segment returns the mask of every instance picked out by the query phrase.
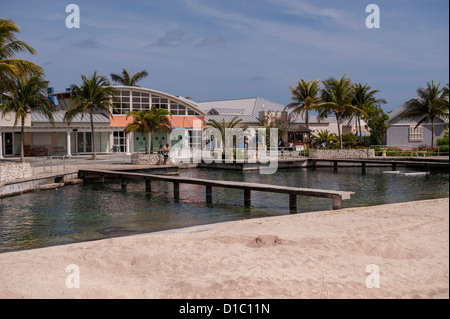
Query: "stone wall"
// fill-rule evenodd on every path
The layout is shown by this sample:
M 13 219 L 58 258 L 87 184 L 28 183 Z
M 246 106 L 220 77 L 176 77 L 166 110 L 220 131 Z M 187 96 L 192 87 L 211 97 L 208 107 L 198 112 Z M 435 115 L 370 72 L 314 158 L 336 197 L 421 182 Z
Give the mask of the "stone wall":
M 163 156 L 155 154 L 147 154 L 133 153 L 131 156 L 131 163 L 134 165 L 157 165 L 160 159 L 161 159 L 161 164 L 164 160 Z M 170 157 L 166 164 L 170 164 L 171 162 Z
M 309 157 L 317 159 L 364 159 L 371 158 L 375 157 L 375 153 L 374 149 L 347 149 L 339 150 L 341 149 L 336 150 L 320 149 L 309 150 Z
M 31 177 L 32 175 L 32 169 L 29 163 L 0 163 L 0 182 L 12 181 L 18 179 Z

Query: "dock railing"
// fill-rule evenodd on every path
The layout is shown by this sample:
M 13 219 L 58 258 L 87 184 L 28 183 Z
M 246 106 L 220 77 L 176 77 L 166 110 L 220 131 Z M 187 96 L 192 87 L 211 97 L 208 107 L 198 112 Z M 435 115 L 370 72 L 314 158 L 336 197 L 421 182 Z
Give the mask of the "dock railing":
M 415 146 L 411 145 L 370 145 L 369 149 L 375 149 L 375 156 L 388 157 L 390 156 L 401 157 L 407 156 L 412 157 L 443 156 L 449 156 L 448 146 L 440 146 L 432 147 L 424 145 Z

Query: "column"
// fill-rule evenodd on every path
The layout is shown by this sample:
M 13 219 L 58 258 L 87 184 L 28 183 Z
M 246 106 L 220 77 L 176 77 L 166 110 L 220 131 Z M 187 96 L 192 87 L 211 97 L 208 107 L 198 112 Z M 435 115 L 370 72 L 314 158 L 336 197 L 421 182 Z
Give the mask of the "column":
M 110 131 L 109 134 L 109 149 L 108 153 L 114 152 L 112 151 L 114 144 L 114 138 L 113 131 Z
M 127 134 L 126 137 L 126 153 L 127 155 L 131 155 L 130 146 L 131 133 L 129 134 Z
M 72 156 L 71 151 L 71 138 L 70 136 L 71 132 L 69 131 L 67 132 L 66 133 L 66 148 L 67 150 L 66 155 L 68 156 Z
M 0 132 L 0 159 L 3 159 L 3 133 Z

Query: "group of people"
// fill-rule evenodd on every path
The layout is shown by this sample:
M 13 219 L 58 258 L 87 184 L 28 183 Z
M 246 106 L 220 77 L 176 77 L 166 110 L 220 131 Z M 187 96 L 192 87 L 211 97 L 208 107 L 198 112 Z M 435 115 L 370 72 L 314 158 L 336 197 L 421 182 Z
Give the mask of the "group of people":
M 290 153 L 290 155 L 291 157 L 294 150 L 294 143 L 291 141 L 288 142 L 288 146 L 286 148 L 286 145 L 283 139 L 280 139 L 279 143 L 278 144 L 278 150 L 282 152 L 281 153 L 282 157 L 284 154 L 284 149 L 287 148 L 287 149 Z
M 157 165 L 166 165 L 168 160 L 169 160 L 170 148 L 169 144 L 166 144 L 164 147 L 161 143 L 158 149 L 158 161 Z

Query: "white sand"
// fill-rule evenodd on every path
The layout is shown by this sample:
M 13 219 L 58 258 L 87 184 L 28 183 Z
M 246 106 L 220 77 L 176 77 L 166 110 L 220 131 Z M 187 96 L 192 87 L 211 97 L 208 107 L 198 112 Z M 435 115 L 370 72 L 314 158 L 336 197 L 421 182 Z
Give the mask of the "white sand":
M 18 252 L 0 254 L 0 298 L 377 298 L 449 298 L 449 199 L 434 200 L 331 211 L 230 222 L 208 227 L 192 228 L 198 232 L 159 233 L 118 238 Z M 80 271 L 80 288 L 66 288 L 66 266 L 76 263 Z M 366 279 L 371 273 L 366 272 L 366 267 L 371 264 L 378 265 L 380 288 L 366 288 Z

